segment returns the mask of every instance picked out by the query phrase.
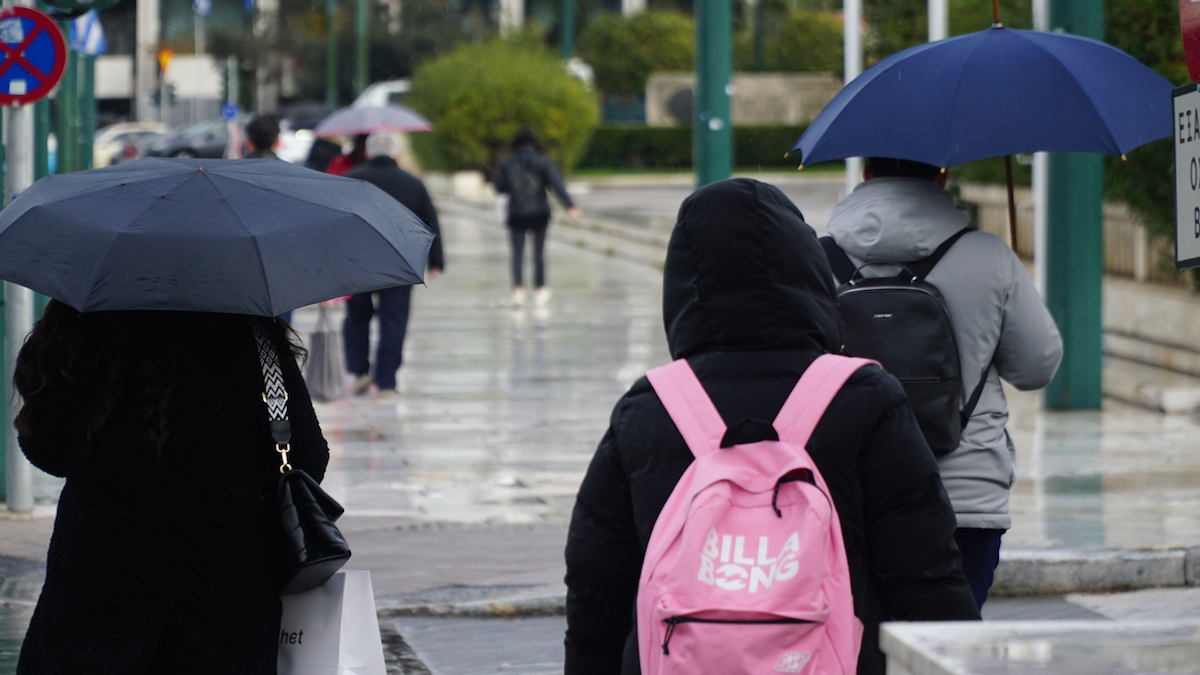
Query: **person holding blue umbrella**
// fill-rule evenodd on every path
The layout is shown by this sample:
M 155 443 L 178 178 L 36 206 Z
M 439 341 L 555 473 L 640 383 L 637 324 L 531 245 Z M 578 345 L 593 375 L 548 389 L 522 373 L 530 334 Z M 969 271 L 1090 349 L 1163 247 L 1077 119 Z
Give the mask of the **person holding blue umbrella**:
M 1062 358 L 1062 341 L 1055 323 L 1018 257 L 998 236 L 970 230 L 952 244 L 924 279 L 940 291 L 949 311 L 963 377 L 964 401 L 985 381 L 956 448 L 938 458 L 939 469 L 956 514 L 958 528 L 955 538 L 963 557 L 963 567 L 979 607 L 985 602 L 999 557 L 1001 537 L 1011 525 L 1008 509 L 1008 492 L 1015 478 L 1014 449 L 1004 426 L 1008 416 L 1001 378 L 1022 390 L 1040 389 L 1051 381 Z M 968 227 L 966 219 L 944 187 L 948 175 L 934 166 L 904 160 L 869 158 L 864 169 L 864 181 L 832 211 L 828 227 L 829 234 L 865 277 L 895 275 L 898 268 L 867 263 L 911 263 L 928 257 L 949 239 Z

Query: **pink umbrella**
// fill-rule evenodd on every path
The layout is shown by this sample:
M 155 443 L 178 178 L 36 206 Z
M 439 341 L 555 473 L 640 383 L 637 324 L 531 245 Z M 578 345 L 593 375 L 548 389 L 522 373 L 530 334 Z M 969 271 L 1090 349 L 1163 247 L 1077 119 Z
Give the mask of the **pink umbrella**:
M 348 136 L 369 134 L 379 132 L 423 132 L 432 131 L 433 127 L 431 122 L 416 112 L 400 106 L 390 105 L 386 106 L 367 106 L 343 108 L 332 113 L 315 127 L 314 132 L 316 136 Z

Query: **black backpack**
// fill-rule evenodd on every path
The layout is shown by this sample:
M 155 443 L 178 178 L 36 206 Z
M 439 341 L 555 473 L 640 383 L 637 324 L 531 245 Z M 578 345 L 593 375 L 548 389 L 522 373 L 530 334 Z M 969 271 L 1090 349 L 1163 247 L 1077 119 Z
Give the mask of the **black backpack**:
M 830 236 L 820 240 L 838 283 L 837 299 L 844 326 L 845 351 L 849 355 L 874 359 L 901 382 L 925 438 L 935 456 L 942 456 L 954 450 L 982 392 L 989 364 L 967 403 L 962 406 L 963 386 L 959 354 L 948 310 L 939 290 L 923 280 L 943 256 L 969 229 L 963 229 L 946 240 L 928 258 L 908 263 L 869 263 L 858 269 Z M 862 269 L 871 265 L 899 266 L 901 273 L 894 277 L 868 278 L 862 276 Z

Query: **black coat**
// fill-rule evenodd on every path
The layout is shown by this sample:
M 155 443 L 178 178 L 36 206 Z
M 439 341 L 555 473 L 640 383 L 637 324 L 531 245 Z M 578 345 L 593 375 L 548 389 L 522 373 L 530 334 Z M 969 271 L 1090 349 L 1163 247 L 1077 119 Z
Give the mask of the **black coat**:
M 349 171 L 346 177 L 364 180 L 373 184 L 387 193 L 415 214 L 431 229 L 435 236 L 428 255 L 427 267 L 431 269 L 445 270 L 444 254 L 437 213 L 427 189 L 419 178 L 401 169 L 394 159 L 384 156 L 377 156 Z
M 139 369 L 121 369 L 123 381 L 109 382 L 104 374 L 112 352 L 107 321 L 124 312 L 83 314 L 85 343 L 69 374 L 77 385 L 48 391 L 31 410 L 31 432 L 20 435 L 21 448 L 36 467 L 65 478 L 48 555 L 45 584 L 23 645 L 18 674 L 275 673 L 281 606 L 272 566 L 278 505 L 274 494 L 281 464 L 268 428 L 262 374 L 249 324 L 250 316 L 172 312 L 185 358 L 165 365 L 177 374 L 173 392 L 149 391 Z M 292 434 L 289 462 L 321 481 L 330 455 L 299 370 L 277 324 L 273 329 L 287 387 Z M 169 399 L 169 434 L 160 454 L 147 436 L 146 409 Z M 120 392 L 106 424 L 88 435 L 93 416 L 110 384 Z M 28 343 L 19 358 L 32 360 Z
M 728 425 L 749 418 L 772 421 L 801 374 L 820 353 L 840 351 L 841 343 L 831 275 L 816 237 L 793 204 L 774 187 L 739 178 L 705 187 L 684 201 L 670 241 L 664 273 L 664 319 L 672 356 L 688 360 Z M 932 457 L 897 380 L 872 365 L 852 376 L 817 426 L 806 448 L 829 485 L 846 542 L 856 613 L 866 627 L 859 666 L 862 675 L 883 674 L 884 662 L 878 647 L 878 623 L 884 620 L 966 620 L 979 618 L 954 542 L 955 519 Z M 693 457 L 647 380 L 643 376 L 617 404 L 579 492 L 570 527 L 567 549 L 566 674 L 638 672 L 633 610 L 644 552 L 659 512 Z
M 551 213 L 546 191 L 551 188 L 565 208 L 570 208 L 574 205 L 563 184 L 557 168 L 552 160 L 539 152 L 532 145 L 522 145 L 496 167 L 493 184 L 497 193 L 508 195 L 508 224 L 513 226 L 549 218 Z

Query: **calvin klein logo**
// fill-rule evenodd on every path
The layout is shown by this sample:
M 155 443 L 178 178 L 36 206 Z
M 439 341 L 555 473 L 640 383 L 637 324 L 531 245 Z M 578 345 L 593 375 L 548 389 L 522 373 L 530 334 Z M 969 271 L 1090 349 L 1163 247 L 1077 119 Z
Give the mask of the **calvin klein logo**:
M 887 313 L 877 313 L 873 314 L 873 319 L 888 319 L 893 318 L 893 314 L 889 312 Z

